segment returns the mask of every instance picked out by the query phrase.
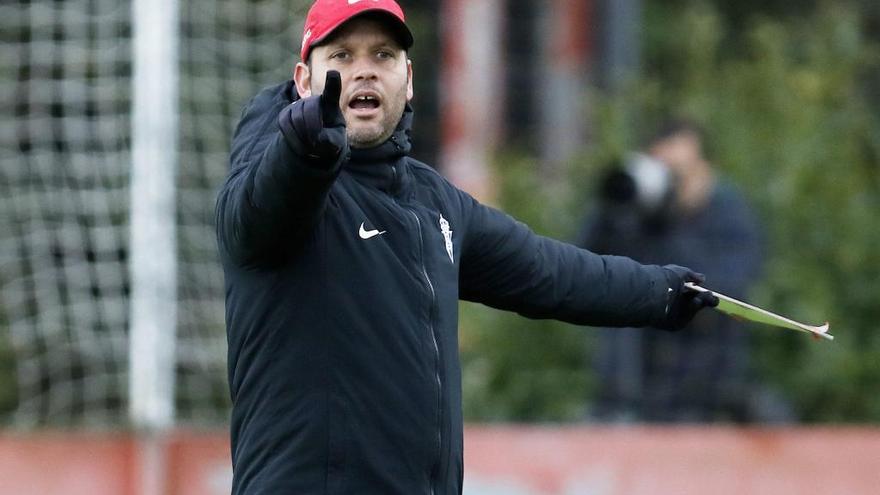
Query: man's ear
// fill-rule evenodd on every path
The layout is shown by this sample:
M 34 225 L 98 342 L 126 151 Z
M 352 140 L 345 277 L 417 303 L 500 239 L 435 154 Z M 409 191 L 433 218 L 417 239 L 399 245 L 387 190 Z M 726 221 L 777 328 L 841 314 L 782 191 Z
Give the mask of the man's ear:
M 293 77 L 296 87 L 298 93 L 301 98 L 305 98 L 312 95 L 311 77 L 310 68 L 304 63 L 300 62 L 295 66 Z
M 413 84 L 413 67 L 411 59 L 407 59 L 407 101 L 411 101 L 414 95 Z

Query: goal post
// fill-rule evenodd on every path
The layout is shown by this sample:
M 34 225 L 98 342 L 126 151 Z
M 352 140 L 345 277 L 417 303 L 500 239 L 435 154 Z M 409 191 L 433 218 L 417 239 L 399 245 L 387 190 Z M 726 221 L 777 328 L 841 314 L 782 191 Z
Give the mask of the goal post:
M 132 13 L 133 28 L 132 137 L 130 199 L 130 243 L 129 270 L 131 279 L 129 349 L 129 414 L 133 426 L 140 429 L 163 430 L 174 422 L 175 333 L 177 318 L 176 184 L 178 127 L 178 0 L 133 0 Z
M 228 172 L 229 141 L 244 104 L 262 88 L 289 79 L 297 57 L 302 22 L 311 1 L 304 0 L 0 0 L 0 424 L 19 430 L 135 428 L 147 434 L 172 427 L 225 425 L 229 416 L 223 276 L 217 253 L 213 215 L 215 196 Z

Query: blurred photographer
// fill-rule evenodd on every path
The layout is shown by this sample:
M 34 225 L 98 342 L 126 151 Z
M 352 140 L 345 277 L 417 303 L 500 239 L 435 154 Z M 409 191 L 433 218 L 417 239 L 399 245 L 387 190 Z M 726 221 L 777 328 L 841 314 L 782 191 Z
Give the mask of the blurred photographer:
M 758 275 L 762 257 L 758 223 L 740 193 L 717 174 L 704 152 L 703 129 L 688 121 L 672 121 L 663 126 L 647 144 L 644 153 L 633 153 L 617 163 L 611 164 L 599 187 L 600 206 L 585 226 L 579 244 L 598 253 L 629 256 L 643 263 L 680 264 L 707 274 L 712 289 L 741 298 Z M 703 312 L 681 332 L 673 333 L 626 329 L 604 330 L 600 335 L 600 346 L 594 360 L 601 390 L 593 407 L 593 418 L 600 421 L 695 422 L 727 421 L 740 422 L 785 420 L 788 414 L 782 403 L 762 404 L 761 394 L 751 392 L 748 377 L 748 334 L 733 321 L 714 312 Z

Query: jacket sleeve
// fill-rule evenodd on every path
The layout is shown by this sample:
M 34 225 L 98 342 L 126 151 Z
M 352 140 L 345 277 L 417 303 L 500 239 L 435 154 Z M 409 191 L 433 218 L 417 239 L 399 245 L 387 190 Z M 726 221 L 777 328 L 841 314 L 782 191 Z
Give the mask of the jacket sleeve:
M 613 256 L 601 256 L 575 246 L 537 235 L 522 223 L 499 211 L 480 204 L 468 196 L 470 202 L 469 221 L 463 245 L 460 272 L 460 295 L 462 299 L 482 303 L 499 309 L 515 311 L 527 317 L 539 319 L 552 318 L 576 324 L 602 326 L 644 326 L 657 324 L 665 318 L 670 296 L 664 268 L 657 266 L 640 264 L 628 258 Z
M 330 188 L 338 174 L 345 156 L 341 154 L 335 163 L 316 163 L 295 150 L 302 149 L 292 128 L 279 124 L 279 115 L 288 110 L 284 101 L 274 101 L 269 105 L 259 102 L 259 95 L 246 109 L 233 137 L 230 159 L 231 170 L 217 198 L 215 215 L 218 240 L 221 253 L 235 263 L 245 265 L 269 262 L 294 243 L 302 241 L 313 229 L 325 208 Z

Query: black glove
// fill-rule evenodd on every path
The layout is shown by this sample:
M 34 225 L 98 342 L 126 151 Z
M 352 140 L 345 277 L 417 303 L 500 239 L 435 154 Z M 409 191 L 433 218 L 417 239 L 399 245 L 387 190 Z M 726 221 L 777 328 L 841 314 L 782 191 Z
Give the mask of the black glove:
M 323 95 L 314 95 L 300 99 L 287 106 L 279 116 L 279 124 L 288 141 L 296 152 L 310 159 L 327 163 L 333 163 L 348 148 L 345 121 L 339 104 L 341 89 L 341 78 L 338 71 L 327 71 Z
M 705 276 L 687 268 L 675 265 L 668 265 L 664 267 L 669 289 L 665 319 L 657 328 L 673 331 L 682 329 L 701 309 L 708 307 L 716 307 L 720 300 L 710 292 L 699 292 L 684 286 L 685 282 L 693 282 L 701 285 L 705 280 Z

